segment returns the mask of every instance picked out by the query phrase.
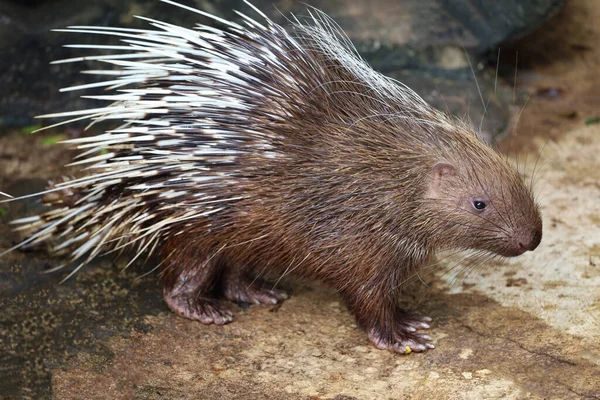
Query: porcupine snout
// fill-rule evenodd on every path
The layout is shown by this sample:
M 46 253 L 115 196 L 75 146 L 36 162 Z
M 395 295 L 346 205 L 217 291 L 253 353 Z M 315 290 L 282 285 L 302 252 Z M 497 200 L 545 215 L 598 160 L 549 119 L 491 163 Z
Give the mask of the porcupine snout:
M 523 235 L 524 237 L 519 238 L 518 243 L 519 248 L 523 250 L 523 252 L 528 251 L 532 251 L 536 249 L 541 242 L 542 234 L 541 229 L 536 229 L 527 236 Z
M 542 230 L 541 221 L 532 227 L 523 227 L 516 232 L 514 232 L 512 237 L 509 242 L 510 244 L 505 255 L 509 257 L 513 257 L 518 256 L 528 251 L 532 251 L 536 249 L 540 243 L 542 238 Z

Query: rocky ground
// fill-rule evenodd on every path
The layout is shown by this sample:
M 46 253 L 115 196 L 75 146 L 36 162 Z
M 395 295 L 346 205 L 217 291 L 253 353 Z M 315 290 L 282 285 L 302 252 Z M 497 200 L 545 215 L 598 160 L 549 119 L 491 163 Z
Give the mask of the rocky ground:
M 434 319 L 431 333 L 437 348 L 426 353 L 401 356 L 375 349 L 358 328 L 335 293 L 313 282 L 286 281 L 294 296 L 279 307 L 236 307 L 236 322 L 222 327 L 206 326 L 177 317 L 164 305 L 155 276 L 142 276 L 151 268 L 141 265 L 122 272 L 126 260 L 100 259 L 63 284 L 58 284 L 65 273 L 39 273 L 60 263 L 40 251 L 11 253 L 0 260 L 0 398 L 102 399 L 106 398 L 141 399 L 423 399 L 444 398 L 471 399 L 496 398 L 567 399 L 600 399 L 600 69 L 600 3 L 594 0 L 568 0 L 562 12 L 533 35 L 503 50 L 507 57 L 518 56 L 517 82 L 508 138 L 501 143 L 501 149 L 522 166 L 528 177 L 535 170 L 536 188 L 544 213 L 544 239 L 537 250 L 516 259 L 486 264 L 473 271 L 461 268 L 460 260 L 446 260 L 438 270 L 409 285 L 402 301 Z M 0 189 L 16 196 L 43 188 L 47 180 L 69 172 L 59 167 L 68 162 L 70 154 L 52 143 L 60 137 L 81 134 L 73 129 L 24 136 L 25 129 L 12 129 L 0 136 Z M 7 249 L 17 240 L 6 223 L 39 207 L 35 199 L 19 203 L 0 205 L 0 249 Z M 515 68 L 499 67 L 500 83 L 511 90 Z

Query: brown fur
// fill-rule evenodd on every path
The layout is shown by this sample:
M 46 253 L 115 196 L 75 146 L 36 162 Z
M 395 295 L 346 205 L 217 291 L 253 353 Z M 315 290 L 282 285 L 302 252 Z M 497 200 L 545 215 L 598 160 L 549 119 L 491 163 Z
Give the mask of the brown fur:
M 31 224 L 38 229 L 37 242 L 66 231 L 78 246 L 95 239 L 94 247 L 83 247 L 90 255 L 82 265 L 106 247 L 113 248 L 137 244 L 142 251 L 157 248 L 161 259 L 161 275 L 166 303 L 180 315 L 206 323 L 224 324 L 234 316 L 218 298 L 255 303 L 274 303 L 287 298 L 285 293 L 260 279 L 265 274 L 280 276 L 294 275 L 323 281 L 337 291 L 376 346 L 401 353 L 434 348 L 420 331 L 429 327 L 428 319 L 404 312 L 398 307 L 397 292 L 407 280 L 431 264 L 437 251 L 470 249 L 503 256 L 515 256 L 538 246 L 543 228 L 538 208 L 516 170 L 478 138 L 469 126 L 429 107 L 410 90 L 372 71 L 347 49 L 331 53 L 327 49 L 342 45 L 327 36 L 328 28 L 295 25 L 302 51 L 282 28 L 270 23 L 269 29 L 249 28 L 253 35 L 242 33 L 220 37 L 213 44 L 230 63 L 239 63 L 236 85 L 213 79 L 215 72 L 191 63 L 193 73 L 210 78 L 191 83 L 189 94 L 197 96 L 196 85 L 206 84 L 211 91 L 244 99 L 244 108 L 177 108 L 145 115 L 146 120 L 167 120 L 168 129 L 136 122 L 148 131 L 129 131 L 125 143 L 97 141 L 96 147 L 115 154 L 95 171 L 119 171 L 120 156 L 137 169 L 114 182 L 100 177 L 73 184 L 73 189 L 50 196 L 53 204 L 64 208 Z M 130 107 L 161 100 L 163 95 L 144 89 L 172 87 L 174 81 L 158 76 L 135 85 L 140 90 L 140 103 L 125 103 Z M 194 157 L 193 152 L 209 141 L 226 155 Z M 255 64 L 231 59 L 226 46 L 237 46 L 235 54 L 250 54 L 257 57 Z M 182 47 L 182 59 L 175 58 L 173 64 L 198 59 Z M 204 215 L 207 200 L 219 202 L 217 211 Z M 215 129 L 226 131 L 227 140 L 218 141 L 209 131 Z M 189 177 L 202 176 L 219 178 L 200 184 Z M 172 138 L 183 138 L 183 145 L 166 145 Z M 129 141 L 150 133 L 153 141 Z M 149 230 L 164 221 L 175 221 L 155 231 Z M 169 189 L 179 194 L 173 197 L 160 197 Z M 171 94 L 184 92 L 187 87 L 179 85 Z M 270 63 L 271 54 L 285 63 Z M 83 257 L 84 251 L 78 251 L 72 258 Z M 148 151 L 155 144 L 161 152 Z M 193 161 L 195 170 L 184 169 Z M 475 203 L 487 206 L 477 211 Z
M 267 271 L 284 276 L 290 274 L 323 281 L 340 293 L 349 309 L 379 347 L 404 352 L 406 344 L 418 351 L 426 349 L 424 335 L 412 332 L 407 326 L 424 327 L 426 321 L 405 314 L 397 308 L 396 294 L 403 282 L 431 262 L 435 251 L 450 249 L 480 249 L 507 256 L 523 253 L 518 243 L 523 242 L 529 250 L 536 247 L 541 235 L 541 218 L 530 192 L 512 167 L 462 124 L 432 110 L 422 117 L 433 119 L 434 126 L 412 118 L 390 118 L 390 113 L 408 114 L 403 104 L 385 104 L 392 109 L 383 110 L 377 103 L 366 106 L 362 88 L 346 76 L 333 76 L 331 80 L 344 83 L 329 84 L 328 91 L 349 93 L 332 99 L 315 90 L 301 101 L 314 105 L 296 113 L 285 124 L 284 156 L 272 159 L 250 158 L 241 161 L 251 172 L 239 180 L 236 192 L 244 195 L 229 216 L 183 228 L 182 234 L 171 238 L 161 253 L 166 262 L 162 277 L 167 295 L 181 286 L 181 278 L 202 273 L 202 279 L 189 287 L 194 296 L 215 298 L 228 282 L 219 280 L 228 269 L 253 277 Z M 476 212 L 471 203 L 473 197 L 482 197 L 490 204 L 483 213 Z M 366 119 L 366 109 L 379 111 Z

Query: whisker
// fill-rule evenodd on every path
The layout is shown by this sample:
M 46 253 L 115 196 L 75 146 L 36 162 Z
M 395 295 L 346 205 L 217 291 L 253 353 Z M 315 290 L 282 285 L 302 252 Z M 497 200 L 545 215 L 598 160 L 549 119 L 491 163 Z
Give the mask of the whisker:
M 514 78 L 513 91 L 512 102 L 513 106 L 515 105 L 516 101 L 516 91 L 517 83 L 518 63 L 518 51 L 516 51 L 515 62 L 515 71 Z
M 403 280 L 397 283 L 391 290 L 396 290 L 400 287 L 412 282 L 416 279 L 418 275 L 424 272 L 428 273 L 432 273 L 438 268 L 439 268 L 441 263 L 445 260 L 454 256 L 464 251 L 466 250 L 461 249 L 455 251 L 441 259 L 436 259 L 433 263 L 417 268 L 418 269 Z
M 539 151 L 536 158 L 531 176 L 530 183 L 529 185 L 530 191 L 533 191 L 534 181 L 537 171 L 537 167 L 542 153 L 551 139 L 549 137 Z
M 479 84 L 472 64 L 468 53 L 464 47 L 463 45 L 463 50 L 465 54 L 474 79 L 479 96 L 483 107 L 483 112 L 484 116 L 487 111 L 486 105 Z

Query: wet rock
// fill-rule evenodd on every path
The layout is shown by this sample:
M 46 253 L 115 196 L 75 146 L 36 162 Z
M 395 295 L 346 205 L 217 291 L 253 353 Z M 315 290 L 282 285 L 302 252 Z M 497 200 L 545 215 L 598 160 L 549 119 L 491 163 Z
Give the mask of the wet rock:
M 100 260 L 94 265 L 63 284 L 58 284 L 65 273 L 44 274 L 49 262 L 53 268 L 60 264 L 60 259 L 47 260 L 47 253 L 15 253 L 0 260 L 0 278 L 3 283 L 0 293 L 0 355 L 0 396 L 11 398 L 52 398 L 51 371 L 81 352 L 93 354 L 93 364 L 98 372 L 113 358 L 113 354 L 102 342 L 109 337 L 116 335 L 127 335 L 133 332 L 149 333 L 153 328 L 144 322 L 144 317 L 165 311 L 156 279 L 152 277 L 137 279 L 145 271 L 135 270 L 124 273 L 105 260 Z

